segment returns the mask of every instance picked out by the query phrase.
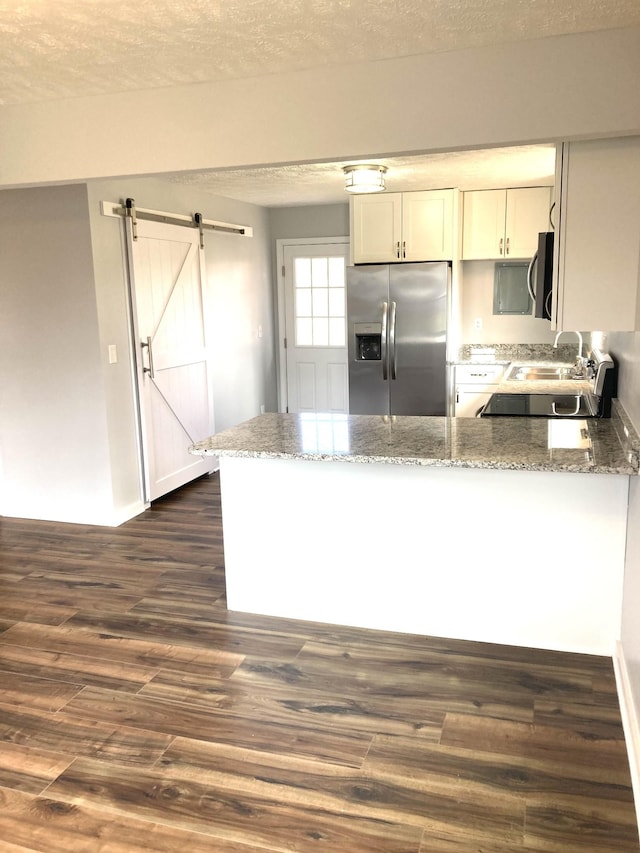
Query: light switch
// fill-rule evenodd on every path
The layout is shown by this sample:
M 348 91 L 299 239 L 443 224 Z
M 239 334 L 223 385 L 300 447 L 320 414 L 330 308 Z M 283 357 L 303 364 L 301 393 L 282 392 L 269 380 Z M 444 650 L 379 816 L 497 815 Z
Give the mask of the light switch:
M 113 345 L 108 345 L 108 360 L 109 364 L 114 364 L 118 362 L 117 353 L 117 348 L 115 344 Z

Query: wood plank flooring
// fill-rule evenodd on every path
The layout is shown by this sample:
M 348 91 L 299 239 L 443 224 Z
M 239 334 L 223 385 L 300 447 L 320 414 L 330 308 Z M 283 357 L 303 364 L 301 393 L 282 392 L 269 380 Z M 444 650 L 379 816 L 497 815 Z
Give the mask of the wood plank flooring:
M 612 666 L 609 659 L 376 632 L 230 613 L 225 608 L 222 533 L 218 478 L 212 475 L 156 502 L 149 511 L 117 529 L 0 519 L 0 851 L 8 853 L 128 853 L 188 850 L 192 853 L 311 853 L 639 853 L 640 845 Z

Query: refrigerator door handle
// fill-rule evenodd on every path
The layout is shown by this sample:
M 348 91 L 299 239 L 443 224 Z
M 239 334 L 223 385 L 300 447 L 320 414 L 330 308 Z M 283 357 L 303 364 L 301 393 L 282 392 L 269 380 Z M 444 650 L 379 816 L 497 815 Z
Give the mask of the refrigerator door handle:
M 391 380 L 396 380 L 396 349 L 395 336 L 396 314 L 396 301 L 391 302 L 389 329 L 389 354 L 390 366 Z
M 384 381 L 388 381 L 387 339 L 388 311 L 388 303 L 383 301 L 382 315 L 381 338 L 381 356 L 383 376 Z

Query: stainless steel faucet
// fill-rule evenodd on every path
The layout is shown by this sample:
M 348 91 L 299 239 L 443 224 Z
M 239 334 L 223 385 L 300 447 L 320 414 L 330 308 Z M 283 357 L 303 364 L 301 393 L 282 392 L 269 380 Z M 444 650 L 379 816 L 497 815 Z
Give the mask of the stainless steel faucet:
M 581 361 L 583 357 L 583 338 L 581 332 L 577 331 L 566 331 L 569 333 L 577 335 L 579 343 L 578 357 Z M 553 346 L 555 348 L 557 348 L 558 340 L 561 335 L 565 333 L 563 329 L 556 334 Z
M 583 358 L 583 338 L 581 332 L 577 331 L 570 332 L 571 333 L 577 335 L 579 344 L 578 349 L 578 353 L 573 371 L 573 377 L 576 379 L 584 378 L 585 374 L 585 361 Z M 557 348 L 559 337 L 564 333 L 562 330 L 556 333 L 553 347 Z

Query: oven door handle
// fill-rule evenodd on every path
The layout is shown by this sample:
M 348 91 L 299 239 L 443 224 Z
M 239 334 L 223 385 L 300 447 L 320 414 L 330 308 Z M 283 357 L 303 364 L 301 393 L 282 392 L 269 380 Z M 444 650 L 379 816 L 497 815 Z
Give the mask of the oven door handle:
M 576 394 L 575 399 L 575 408 L 573 412 L 566 412 L 562 414 L 556 410 L 556 401 L 554 400 L 551 407 L 554 416 L 561 417 L 572 417 L 578 415 L 580 410 L 580 396 Z

